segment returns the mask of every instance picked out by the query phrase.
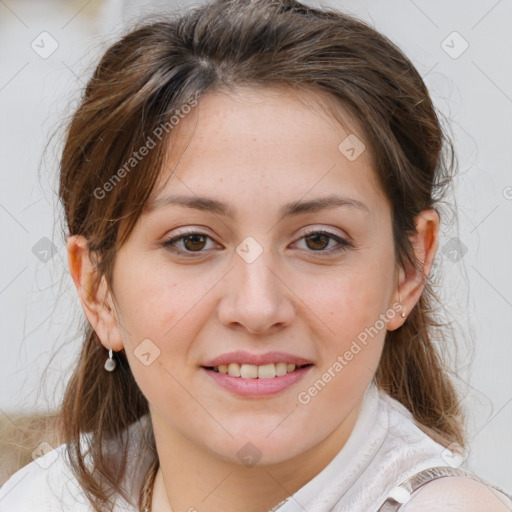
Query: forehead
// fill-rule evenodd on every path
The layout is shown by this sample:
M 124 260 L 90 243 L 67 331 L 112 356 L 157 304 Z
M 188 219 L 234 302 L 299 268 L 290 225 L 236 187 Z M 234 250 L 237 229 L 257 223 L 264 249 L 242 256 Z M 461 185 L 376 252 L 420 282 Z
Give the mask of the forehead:
M 384 200 L 373 169 L 371 150 L 365 142 L 361 127 L 350 114 L 326 95 L 282 87 L 210 92 L 201 97 L 197 106 L 179 122 L 172 132 L 166 163 L 148 206 L 150 211 L 163 196 L 173 193 L 211 196 L 213 192 L 232 200 L 261 200 L 285 202 L 283 195 L 301 197 L 310 192 L 314 195 L 337 192 L 351 192 L 352 196 L 367 196 L 371 194 Z

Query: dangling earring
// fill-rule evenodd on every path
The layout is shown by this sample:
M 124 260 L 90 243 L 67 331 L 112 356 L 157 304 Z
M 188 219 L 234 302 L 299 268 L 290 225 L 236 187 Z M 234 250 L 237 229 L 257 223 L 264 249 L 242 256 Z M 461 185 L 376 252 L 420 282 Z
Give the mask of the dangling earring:
M 111 372 L 116 368 L 116 362 L 113 358 L 113 353 L 112 349 L 109 349 L 109 356 L 107 360 L 105 362 L 104 367 L 106 371 Z
M 405 311 L 403 311 L 401 313 L 401 317 L 404 318 L 406 317 L 406 315 Z M 402 309 L 403 310 L 403 305 L 400 300 L 400 295 L 399 297 L 399 301 L 398 301 Z

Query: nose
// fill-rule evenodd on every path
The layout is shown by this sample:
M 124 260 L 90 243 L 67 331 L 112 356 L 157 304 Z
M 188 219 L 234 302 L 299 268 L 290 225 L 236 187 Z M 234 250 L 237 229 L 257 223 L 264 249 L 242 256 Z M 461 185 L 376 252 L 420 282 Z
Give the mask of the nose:
M 226 277 L 228 281 L 224 288 L 225 292 L 221 299 L 218 309 L 219 320 L 225 325 L 231 328 L 242 329 L 252 334 L 270 334 L 290 324 L 295 313 L 293 302 L 293 294 L 289 286 L 280 274 L 275 261 L 269 251 L 265 251 L 254 261 L 249 263 L 236 254 L 233 269 Z

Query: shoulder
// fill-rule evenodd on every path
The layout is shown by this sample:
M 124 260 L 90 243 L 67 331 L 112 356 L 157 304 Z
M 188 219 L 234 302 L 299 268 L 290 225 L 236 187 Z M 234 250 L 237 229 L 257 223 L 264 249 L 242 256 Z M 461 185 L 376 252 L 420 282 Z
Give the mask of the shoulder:
M 15 473 L 8 479 L 0 489 L 0 512 L 52 512 L 72 510 L 78 512 L 89 512 L 90 508 L 73 475 L 66 461 L 66 445 L 61 445 L 38 458 Z
M 449 476 L 435 480 L 425 485 L 412 494 L 411 498 L 403 508 L 403 512 L 480 512 L 484 510 L 488 512 L 510 512 L 512 508 L 512 500 L 492 487 L 470 478 L 455 476 Z
M 383 473 L 390 475 L 385 484 L 391 484 L 397 471 L 403 471 L 415 475 L 433 468 L 441 468 L 446 466 L 446 448 L 431 437 L 417 424 L 409 410 L 403 405 L 384 391 L 379 389 L 380 401 L 387 412 L 387 429 L 389 434 L 385 447 L 385 457 L 381 465 L 389 471 Z M 419 488 L 412 494 L 407 503 L 400 508 L 400 512 L 482 512 L 512 512 L 512 500 L 487 483 L 459 475 L 450 475 L 433 480 Z M 382 482 L 388 477 L 382 476 Z

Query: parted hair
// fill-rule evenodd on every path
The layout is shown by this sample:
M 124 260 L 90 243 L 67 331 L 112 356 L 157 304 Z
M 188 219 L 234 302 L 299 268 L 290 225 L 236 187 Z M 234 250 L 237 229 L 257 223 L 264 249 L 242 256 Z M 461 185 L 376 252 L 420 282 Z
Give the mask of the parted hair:
M 456 168 L 453 146 L 443 127 L 422 77 L 402 51 L 394 43 L 367 24 L 335 10 L 310 8 L 294 0 L 217 0 L 177 14 L 164 14 L 141 22 L 106 50 L 88 83 L 67 129 L 60 164 L 59 196 L 64 208 L 67 236 L 84 235 L 96 266 L 98 280 L 103 276 L 111 287 L 116 253 L 129 236 L 144 209 L 162 171 L 166 152 L 172 151 L 171 130 L 163 132 L 152 150 L 107 193 L 98 193 L 139 148 L 187 102 L 217 89 L 282 86 L 320 93 L 349 111 L 362 127 L 364 139 L 373 156 L 375 176 L 391 206 L 393 237 L 397 266 L 417 265 L 410 238 L 415 232 L 415 218 L 423 209 L 436 208 L 445 198 Z M 115 354 L 117 369 L 110 373 L 102 369 L 108 354 L 90 324 L 85 320 L 81 353 L 65 393 L 61 411 L 64 427 L 64 437 L 74 473 L 96 511 L 112 510 L 114 497 L 128 494 L 120 483 L 126 472 L 128 439 L 123 434 L 127 427 L 149 413 L 147 401 L 136 384 L 123 350 Z M 401 327 L 387 333 L 381 358 L 375 377 L 376 384 L 409 409 L 418 425 L 434 439 L 446 446 L 455 441 L 465 446 L 464 416 L 456 388 L 439 348 L 453 342 L 438 314 L 441 307 L 430 277 L 425 277 L 424 293 Z M 105 454 L 105 442 L 119 440 L 119 454 L 114 461 Z

